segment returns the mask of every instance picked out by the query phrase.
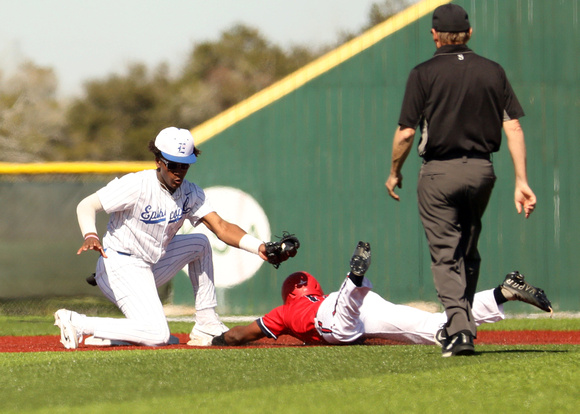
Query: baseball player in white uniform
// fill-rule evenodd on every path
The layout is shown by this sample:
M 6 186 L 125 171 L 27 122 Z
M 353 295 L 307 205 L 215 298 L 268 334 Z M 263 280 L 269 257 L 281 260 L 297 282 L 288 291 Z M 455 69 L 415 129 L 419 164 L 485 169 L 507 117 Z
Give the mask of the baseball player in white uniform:
M 194 226 L 203 223 L 221 240 L 231 246 L 251 252 L 266 260 L 265 243 L 248 234 L 238 226 L 224 220 L 214 210 L 201 188 L 184 178 L 191 164 L 195 163 L 200 151 L 195 147 L 192 135 L 188 130 L 171 127 L 162 130 L 148 148 L 154 153 L 157 169 L 128 174 L 111 182 L 79 203 L 77 210 L 78 222 L 85 241 L 76 254 L 91 250 L 99 252 L 95 278 L 99 287 L 106 297 L 118 306 L 126 318 L 112 318 L 90 317 L 63 308 L 55 313 L 55 324 L 61 329 L 61 341 L 67 349 L 75 349 L 86 335 L 85 344 L 108 345 L 126 342 L 149 346 L 165 345 L 176 339 L 171 336 L 157 288 L 171 280 L 179 270 L 187 266 L 195 297 L 196 319 L 188 344 L 202 346 L 209 345 L 212 338 L 228 330 L 215 313 L 217 303 L 214 282 L 212 251 L 208 238 L 201 234 L 176 235 L 186 219 Z M 105 211 L 110 217 L 102 245 L 96 228 L 96 213 Z
M 443 328 L 448 318 L 444 312 L 433 313 L 408 306 L 391 303 L 372 291 L 372 283 L 364 276 L 371 262 L 370 243 L 359 242 L 350 263 L 351 270 L 337 292 L 325 296 L 319 282 L 307 272 L 297 272 L 290 275 L 282 284 L 282 298 L 285 303 L 250 324 L 236 326 L 213 339 L 212 344 L 218 346 L 239 345 L 265 337 L 277 339 L 281 334 L 288 334 L 310 344 L 355 344 L 367 338 L 379 338 L 413 344 L 436 344 L 443 346 L 448 340 Z M 473 314 L 477 325 L 496 322 L 504 319 L 503 304 L 509 300 L 517 300 L 529 303 L 545 311 L 551 311 L 551 304 L 543 291 L 528 284 L 519 272 L 511 272 L 499 287 L 476 293 L 473 305 Z

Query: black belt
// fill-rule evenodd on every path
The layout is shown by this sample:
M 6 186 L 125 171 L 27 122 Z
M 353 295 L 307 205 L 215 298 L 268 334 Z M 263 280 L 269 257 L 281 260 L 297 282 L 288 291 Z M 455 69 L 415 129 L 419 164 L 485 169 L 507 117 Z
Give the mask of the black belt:
M 424 155 L 423 158 L 426 162 L 433 161 L 443 161 L 463 158 L 463 157 L 475 159 L 482 159 L 490 161 L 491 157 L 489 153 L 469 152 L 454 152 L 446 154 L 430 156 L 428 155 Z

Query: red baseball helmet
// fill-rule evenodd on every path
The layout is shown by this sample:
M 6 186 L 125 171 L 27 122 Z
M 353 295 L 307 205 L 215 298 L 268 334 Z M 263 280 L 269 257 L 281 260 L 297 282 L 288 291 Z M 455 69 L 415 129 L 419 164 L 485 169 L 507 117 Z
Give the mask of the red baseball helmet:
M 282 298 L 285 304 L 296 298 L 308 295 L 313 295 L 322 296 L 324 293 L 318 281 L 310 274 L 306 272 L 296 272 L 287 277 L 282 286 Z

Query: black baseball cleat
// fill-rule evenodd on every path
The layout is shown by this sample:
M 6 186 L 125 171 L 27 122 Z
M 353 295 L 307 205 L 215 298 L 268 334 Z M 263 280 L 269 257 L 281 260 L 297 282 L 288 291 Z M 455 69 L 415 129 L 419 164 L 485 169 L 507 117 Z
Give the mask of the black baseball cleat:
M 444 326 L 443 328 L 439 329 L 434 336 L 434 340 L 437 345 L 442 348 L 446 347 L 448 343 L 449 339 L 449 337 L 445 328 Z
M 548 299 L 544 291 L 531 285 L 525 281 L 525 277 L 517 271 L 515 271 L 506 275 L 504 282 L 500 286 L 503 295 L 509 300 L 518 300 L 533 305 L 546 312 L 553 312 L 551 303 Z
M 91 275 L 86 278 L 86 282 L 90 285 L 93 286 L 97 286 L 96 277 L 95 279 L 96 275 L 97 274 L 93 273 Z
M 473 355 L 475 352 L 473 340 L 473 335 L 468 331 L 461 331 L 447 338 L 447 341 L 443 341 L 442 353 L 442 357 L 460 356 L 464 356 Z
M 368 242 L 359 241 L 357 246 L 354 251 L 353 255 L 350 261 L 350 265 L 351 273 L 356 276 L 362 277 L 368 269 L 371 263 L 371 248 Z

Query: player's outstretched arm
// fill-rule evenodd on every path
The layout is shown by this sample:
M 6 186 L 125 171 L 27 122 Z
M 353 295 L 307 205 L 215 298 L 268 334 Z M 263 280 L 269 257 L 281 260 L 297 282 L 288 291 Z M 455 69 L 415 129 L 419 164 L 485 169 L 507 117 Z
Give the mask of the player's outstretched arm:
M 241 325 L 235 326 L 226 332 L 219 336 L 214 338 L 211 345 L 222 346 L 236 346 L 257 340 L 266 336 L 262 331 L 256 321 L 255 321 L 248 325 Z
M 222 241 L 227 244 L 233 247 L 240 248 L 258 255 L 264 260 L 268 260 L 265 254 L 265 243 L 249 235 L 237 225 L 229 222 L 225 220 L 215 212 L 211 212 L 201 219 L 202 223 Z
M 229 222 L 223 219 L 215 212 L 211 212 L 202 218 L 201 220 L 207 228 L 211 231 L 222 241 L 230 246 L 239 248 L 258 255 L 264 260 L 274 265 L 277 269 L 281 263 L 296 255 L 297 250 L 300 246 L 300 242 L 296 236 L 285 232 L 279 241 L 266 243 L 247 233 L 237 225 Z

